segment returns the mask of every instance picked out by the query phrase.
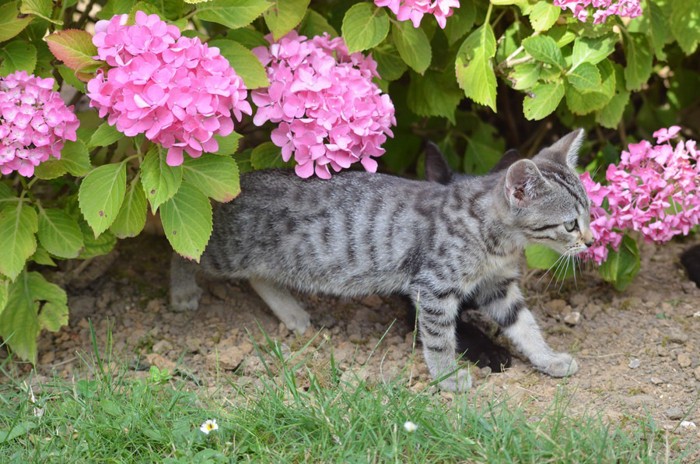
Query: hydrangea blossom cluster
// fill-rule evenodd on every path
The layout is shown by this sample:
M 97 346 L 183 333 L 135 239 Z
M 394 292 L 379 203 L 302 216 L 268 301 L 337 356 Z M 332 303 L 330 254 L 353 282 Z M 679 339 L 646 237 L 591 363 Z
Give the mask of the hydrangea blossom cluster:
M 375 5 L 382 7 L 388 7 L 396 16 L 399 21 L 405 21 L 410 20 L 415 28 L 419 27 L 423 17 L 426 14 L 433 14 L 439 26 L 444 29 L 446 25 L 446 19 L 453 14 L 453 8 L 459 8 L 460 4 L 459 0 L 374 0 Z
M 686 235 L 692 227 L 700 224 L 700 153 L 695 140 L 679 141 L 674 148 L 670 142 L 681 130 L 677 125 L 667 129 L 661 129 L 652 134 L 657 140 L 656 146 L 646 141 L 628 145 L 628 151 L 623 151 L 619 165 L 610 165 L 606 173 L 607 187 L 593 181 L 586 172 L 581 177 L 592 203 L 592 216 L 591 229 L 596 239 L 596 246 L 587 252 L 589 257 L 599 264 L 607 259 L 608 244 L 614 249 L 618 248 L 624 231 L 638 231 L 646 240 L 661 243 L 681 234 Z M 607 198 L 607 212 L 603 207 L 603 200 Z
M 331 39 L 327 34 L 309 39 L 293 31 L 275 43 L 269 35 L 270 47 L 258 47 L 252 50 L 265 67 L 271 83 L 269 87 L 251 92 L 253 101 L 258 107 L 253 124 L 261 125 L 268 121 L 279 124 L 271 133 L 273 143 L 282 148 L 282 157 L 287 162 L 294 154 L 296 174 L 304 179 L 315 175 L 324 179 L 331 178 L 331 168 L 337 172 L 359 161 L 367 171 L 375 172 L 378 164 L 372 157 L 381 156 L 385 151 L 381 146 L 392 133 L 390 127 L 396 124 L 393 104 L 389 96 L 383 93 L 371 79 L 378 76 L 374 60 L 359 53 L 349 54 L 342 38 Z
M 604 23 L 609 16 L 614 16 L 634 18 L 642 15 L 642 9 L 640 5 L 640 0 L 554 0 L 553 4 L 562 8 L 571 10 L 576 18 L 581 21 L 586 23 L 589 13 L 591 7 L 595 10 L 593 14 L 594 24 Z
M 52 157 L 59 158 L 65 140 L 75 141 L 79 122 L 71 107 L 67 107 L 57 92 L 53 91 L 54 78 L 41 78 L 29 75 L 24 71 L 18 71 L 5 77 L 0 77 L 0 172 L 5 175 L 17 171 L 21 176 L 29 177 L 33 175 L 35 167 Z
M 199 40 L 182 36 L 178 28 L 163 21 L 156 15 L 148 15 L 140 11 L 135 14 L 135 25 L 127 25 L 128 14 L 118 15 L 108 20 L 99 21 L 96 25 L 93 41 L 98 50 L 98 57 L 112 67 L 106 73 L 101 70 L 87 85 L 92 106 L 98 108 L 100 117 L 108 116 L 108 122 L 129 137 L 143 133 L 146 137 L 168 149 L 167 163 L 173 167 L 182 164 L 184 151 L 192 157 L 199 157 L 204 152 L 213 152 L 219 148 L 214 134 L 225 136 L 234 130 L 232 116 L 241 121 L 242 113 L 251 114 L 253 109 L 246 100 L 247 92 L 243 82 L 216 47 L 210 47 Z

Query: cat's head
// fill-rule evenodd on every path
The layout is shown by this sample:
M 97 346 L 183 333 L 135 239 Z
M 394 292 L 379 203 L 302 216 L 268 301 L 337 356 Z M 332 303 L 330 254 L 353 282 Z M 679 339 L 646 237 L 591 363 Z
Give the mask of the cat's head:
M 509 166 L 505 174 L 503 191 L 510 213 L 513 225 L 519 229 L 528 242 L 544 244 L 563 254 L 573 255 L 587 249 L 594 242 L 590 227 L 590 200 L 576 171 L 579 150 L 583 141 L 584 131 L 580 129 L 568 134 L 551 146 L 540 151 L 532 160 L 520 159 Z

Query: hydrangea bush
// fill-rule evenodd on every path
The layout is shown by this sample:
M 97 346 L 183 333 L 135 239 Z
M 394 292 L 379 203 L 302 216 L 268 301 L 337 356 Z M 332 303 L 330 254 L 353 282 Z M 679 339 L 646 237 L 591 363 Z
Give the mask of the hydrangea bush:
M 588 130 L 585 181 L 593 203 L 593 225 L 599 245 L 591 254 L 605 278 L 621 289 L 630 281 L 639 265 L 636 239 L 660 241 L 695 230 L 697 222 L 697 160 L 695 143 L 698 131 L 698 29 L 694 23 L 700 0 L 386 0 L 344 1 L 174 0 L 107 0 L 96 2 L 10 0 L 0 5 L 0 255 L 0 336 L 20 358 L 36 361 L 36 338 L 41 329 L 58 330 L 68 319 L 66 291 L 45 279 L 43 271 L 67 259 L 87 259 L 109 252 L 118 239 L 140 234 L 149 209 L 158 220 L 175 251 L 197 261 L 212 231 L 212 202 L 230 202 L 239 192 L 239 173 L 254 169 L 293 167 L 299 176 L 328 178 L 350 168 L 410 175 L 420 170 L 421 145 L 426 138 L 438 143 L 455 169 L 478 174 L 489 170 L 508 146 L 530 153 L 574 127 Z M 545 268 L 557 259 L 528 253 L 529 264 Z M 685 142 L 670 142 L 679 135 L 673 125 L 682 126 Z

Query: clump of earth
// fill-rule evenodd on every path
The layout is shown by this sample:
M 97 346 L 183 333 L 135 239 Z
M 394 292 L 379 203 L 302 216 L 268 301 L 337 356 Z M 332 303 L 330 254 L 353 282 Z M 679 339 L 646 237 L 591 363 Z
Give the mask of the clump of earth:
M 312 296 L 299 296 L 312 317 L 312 328 L 302 335 L 291 333 L 278 321 L 246 283 L 201 278 L 205 291 L 198 311 L 176 314 L 166 308 L 170 249 L 163 237 L 147 235 L 121 242 L 113 254 L 55 272 L 51 279 L 64 282 L 69 294 L 70 324 L 56 333 L 43 333 L 39 341 L 39 361 L 31 381 L 38 385 L 55 375 L 69 379 L 76 370 L 86 369 L 84 358 L 91 358 L 91 324 L 103 354 L 110 334 L 112 358 L 118 366 L 129 365 L 133 376 L 145 376 L 150 365 L 165 369 L 192 384 L 192 389 L 222 390 L 222 383 L 255 386 L 266 370 L 263 361 L 270 339 L 277 342 L 281 351 L 320 375 L 329 370 L 331 357 L 348 378 L 357 376 L 372 381 L 402 377 L 415 391 L 432 388 L 413 329 L 407 322 L 405 300 L 372 296 L 357 300 Z M 546 339 L 556 349 L 573 353 L 578 360 L 581 370 L 569 379 L 554 379 L 533 370 L 527 362 L 516 357 L 511 368 L 494 374 L 487 368 L 472 367 L 475 389 L 472 394 L 490 398 L 505 398 L 526 408 L 531 415 L 543 414 L 562 388 L 572 396 L 567 414 L 599 414 L 612 424 L 630 423 L 629 418 L 652 418 L 658 428 L 699 459 L 700 419 L 700 290 L 689 280 L 679 262 L 679 254 L 692 243 L 688 240 L 658 246 L 642 244 L 642 271 L 624 292 L 617 292 L 592 269 L 582 271 L 575 281 L 554 282 L 540 271 L 525 271 L 523 281 L 529 304 L 544 331 Z M 16 376 L 31 370 L 29 365 L 13 364 Z M 455 394 L 440 392 L 448 401 Z

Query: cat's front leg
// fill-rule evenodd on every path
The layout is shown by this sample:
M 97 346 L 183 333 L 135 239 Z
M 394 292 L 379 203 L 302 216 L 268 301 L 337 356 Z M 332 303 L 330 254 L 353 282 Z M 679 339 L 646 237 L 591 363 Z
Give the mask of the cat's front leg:
M 433 379 L 442 379 L 439 384 L 440 389 L 450 391 L 467 391 L 471 386 L 471 377 L 467 370 L 459 369 L 455 357 L 455 323 L 460 299 L 454 293 L 438 294 L 429 289 L 424 287 L 414 289 L 412 297 L 418 312 L 418 322 L 425 360 L 431 375 Z
M 532 314 L 526 306 L 515 277 L 508 277 L 481 285 L 476 296 L 477 303 L 481 309 L 487 312 L 500 326 L 505 334 L 519 351 L 527 357 L 535 368 L 553 377 L 564 377 L 574 374 L 578 369 L 577 363 L 569 353 L 554 352 L 544 340 L 540 329 Z
M 198 265 L 195 262 L 188 260 L 173 252 L 171 257 L 170 276 L 170 286 L 169 293 L 171 310 L 178 312 L 191 311 L 198 309 L 200 298 L 202 294 L 202 290 L 198 285 L 195 278 L 198 269 Z

